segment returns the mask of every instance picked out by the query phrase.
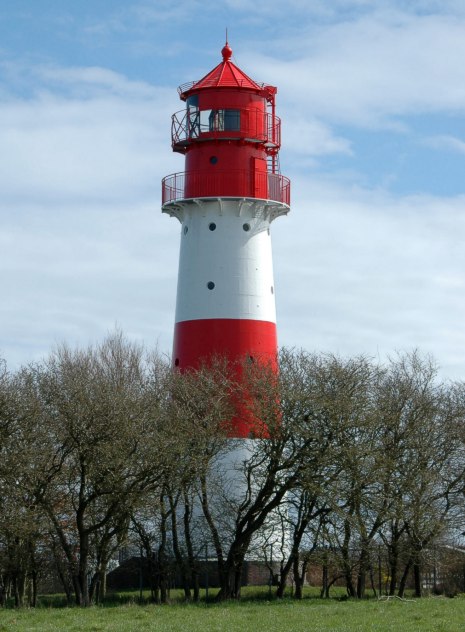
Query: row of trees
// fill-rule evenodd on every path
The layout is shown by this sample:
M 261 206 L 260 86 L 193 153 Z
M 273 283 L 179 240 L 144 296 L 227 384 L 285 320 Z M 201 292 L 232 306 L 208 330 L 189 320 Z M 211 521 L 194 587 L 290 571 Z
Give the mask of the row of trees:
M 100 344 L 83 350 L 61 346 L 44 361 L 10 373 L 3 364 L 0 376 L 0 592 L 11 591 L 18 606 L 35 603 L 41 576 L 52 572 L 59 577 L 68 598 L 83 606 L 103 598 L 108 567 L 118 549 L 132 543 L 142 550 L 153 572 L 153 598 L 167 600 L 170 567 L 176 565 L 187 598 L 199 599 L 200 556 L 207 545 L 218 566 L 219 599 L 238 598 L 245 559 L 264 559 L 275 576 L 277 594 L 281 597 L 290 578 L 299 597 L 309 560 L 318 558 L 324 570 L 324 589 L 342 577 L 350 596 L 362 598 L 373 575 L 373 550 L 382 559 L 388 594 L 403 594 L 408 576 L 413 575 L 417 595 L 422 591 L 422 569 L 427 551 L 458 537 L 464 526 L 465 444 L 465 384 L 440 382 L 433 360 L 411 352 L 380 365 L 365 357 L 345 359 L 285 349 L 279 353 L 279 374 L 259 363 L 248 363 L 238 370 L 220 358 L 204 368 L 180 375 L 156 352 L 149 353 L 117 332 Z M 243 414 L 257 421 L 255 436 L 242 440 L 228 438 L 229 421 Z

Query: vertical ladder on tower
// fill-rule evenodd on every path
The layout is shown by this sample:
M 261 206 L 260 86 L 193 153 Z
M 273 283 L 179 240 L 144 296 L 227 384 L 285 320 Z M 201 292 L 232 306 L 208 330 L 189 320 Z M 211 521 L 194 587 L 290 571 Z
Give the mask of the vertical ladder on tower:
M 279 174 L 280 172 L 279 158 L 279 154 L 277 153 L 269 153 L 267 156 L 267 173 L 270 174 Z
M 280 185 L 279 172 L 280 174 L 279 156 L 277 152 L 273 153 L 269 153 L 267 156 L 267 169 L 268 191 L 268 197 L 272 199 L 280 199 Z

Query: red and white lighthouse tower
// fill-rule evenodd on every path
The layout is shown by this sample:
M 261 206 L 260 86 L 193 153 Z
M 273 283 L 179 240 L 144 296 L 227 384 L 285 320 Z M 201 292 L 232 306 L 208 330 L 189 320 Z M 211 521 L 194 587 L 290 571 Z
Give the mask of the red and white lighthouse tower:
M 275 362 L 277 351 L 276 317 L 270 227 L 276 217 L 288 213 L 290 200 L 290 181 L 279 173 L 280 120 L 275 114 L 276 87 L 255 82 L 231 61 L 232 51 L 227 42 L 222 51 L 222 61 L 200 80 L 179 86 L 178 92 L 187 107 L 172 116 L 172 149 L 185 155 L 185 171 L 164 177 L 162 184 L 162 210 L 181 221 L 181 239 L 173 353 L 173 364 L 182 370 L 198 367 L 201 362 L 215 355 L 227 356 L 232 361 L 247 359 Z M 250 429 L 246 419 L 235 421 L 232 433 L 235 438 L 248 437 Z

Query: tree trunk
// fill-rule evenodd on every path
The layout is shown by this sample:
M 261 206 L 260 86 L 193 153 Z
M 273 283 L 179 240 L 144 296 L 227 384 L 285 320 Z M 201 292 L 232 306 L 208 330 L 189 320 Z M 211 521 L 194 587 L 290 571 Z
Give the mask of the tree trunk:
M 357 598 L 361 599 L 365 597 L 366 585 L 366 575 L 368 571 L 370 563 L 370 558 L 369 547 L 367 542 L 362 542 L 361 547 L 361 551 L 359 559 L 359 565 L 357 577 Z
M 152 563 L 151 579 L 151 588 L 152 598 L 153 602 L 157 604 L 160 603 L 160 571 L 159 567 L 158 556 L 154 552 L 155 559 L 152 558 L 153 565 Z
M 191 596 L 189 570 L 184 557 L 182 554 L 179 544 L 179 539 L 177 519 L 177 514 L 178 504 L 171 493 L 169 493 L 168 497 L 170 505 L 171 515 L 171 522 L 172 544 L 177 566 L 181 575 L 181 583 L 183 588 L 185 601 L 191 601 Z
M 349 546 L 351 535 L 350 523 L 346 520 L 344 524 L 344 541 L 341 547 L 342 560 L 343 564 L 343 571 L 346 583 L 347 592 L 350 597 L 356 597 L 356 592 L 352 576 L 352 566 L 350 556 Z
M 328 571 L 328 566 L 324 563 L 322 570 L 322 586 L 320 594 L 321 599 L 322 598 L 329 598 L 329 592 Z
M 415 597 L 420 598 L 422 595 L 422 582 L 421 567 L 419 561 L 416 559 L 413 565 L 414 581 L 414 585 Z
M 402 576 L 399 585 L 398 596 L 402 598 L 404 596 L 406 584 L 408 576 L 412 564 L 412 560 L 410 557 L 406 565 Z
M 100 560 L 96 571 L 93 575 L 89 591 L 89 599 L 90 603 L 101 603 L 104 599 L 106 591 L 106 571 L 107 565 L 106 561 Z
M 303 580 L 301 575 L 299 566 L 300 562 L 299 555 L 294 557 L 293 566 L 294 593 L 294 599 L 301 600 L 303 596 L 303 590 L 302 592 L 303 584 Z
M 89 591 L 89 599 L 91 603 L 98 603 L 99 595 L 99 582 L 100 578 L 98 568 L 93 575 L 90 582 Z
M 237 566 L 235 570 L 234 583 L 234 598 L 236 599 L 240 599 L 241 594 L 242 574 L 243 563 L 242 560 L 238 566 Z
M 283 598 L 286 586 L 287 579 L 288 573 L 283 577 L 283 574 L 281 573 L 276 592 L 276 596 L 279 600 Z
M 199 572 L 198 563 L 195 556 L 191 530 L 192 505 L 188 496 L 188 492 L 185 488 L 183 491 L 184 507 L 184 513 L 183 517 L 184 527 L 184 533 L 187 552 L 188 567 L 188 571 L 192 584 L 194 602 L 199 602 L 200 598 Z M 190 596 L 190 590 L 189 592 L 189 598 Z
M 24 608 L 24 598 L 25 592 L 26 578 L 24 573 L 19 572 L 14 575 L 14 603 L 16 608 Z
M 160 603 L 165 604 L 169 603 L 168 602 L 168 584 L 167 577 L 165 572 L 162 572 L 161 576 L 160 577 Z
M 32 592 L 31 597 L 31 601 L 30 605 L 35 608 L 37 604 L 37 593 L 38 595 L 37 587 L 38 589 L 37 582 L 37 577 L 38 573 L 35 569 L 31 574 Z
M 102 603 L 106 597 L 107 581 L 107 560 L 101 562 L 101 566 L 99 572 L 99 577 L 97 601 L 98 603 Z
M 281 572 L 276 593 L 276 598 L 283 598 L 287 582 L 287 580 L 290 570 L 293 566 L 296 554 L 298 558 L 298 551 L 296 552 L 294 545 L 288 559 L 287 559 L 285 563 L 281 568 Z M 270 572 L 272 573 L 272 568 Z
M 221 570 L 220 581 L 220 589 L 215 600 L 222 601 L 236 599 L 240 598 L 240 582 L 242 567 L 242 562 L 240 562 L 240 571 L 239 569 L 238 562 L 233 562 L 229 559 Z
M 159 574 L 160 600 L 162 604 L 166 604 L 168 601 L 168 562 L 166 554 L 167 540 L 167 527 L 168 513 L 165 509 L 164 493 L 162 493 L 160 497 L 160 512 L 161 516 L 160 527 L 160 544 L 158 550 Z
M 398 543 L 394 541 L 389 548 L 389 564 L 390 572 L 389 593 L 390 597 L 394 595 L 397 587 L 398 575 L 399 556 Z
M 78 606 L 82 605 L 82 594 L 81 587 L 78 574 L 73 572 L 72 577 L 72 582 L 75 598 L 75 602 Z
M 401 556 L 401 538 L 405 530 L 405 524 L 401 527 L 399 527 L 399 520 L 397 519 L 391 522 L 391 530 L 392 534 L 390 542 L 387 544 L 389 569 L 390 578 L 389 583 L 389 595 L 391 596 L 395 595 L 398 582 L 400 558 Z
M 217 559 L 217 564 L 220 589 L 216 597 L 217 602 L 230 599 L 233 591 L 232 584 L 230 577 L 232 569 L 229 559 L 231 556 L 231 550 L 227 561 L 225 562 L 219 533 L 210 510 L 206 477 L 203 474 L 200 478 L 201 490 L 201 502 L 203 513 L 210 530 Z
M 200 598 L 199 573 L 198 563 L 195 557 L 191 529 L 191 521 L 192 507 L 187 494 L 186 490 L 184 490 L 184 514 L 183 518 L 184 522 L 184 533 L 186 545 L 189 574 L 192 584 L 194 594 L 193 598 L 194 602 L 198 602 Z M 190 590 L 189 592 L 189 599 L 190 597 Z
M 193 598 L 194 602 L 198 603 L 200 600 L 200 581 L 199 572 L 195 571 L 193 571 L 192 578 Z
M 371 563 L 369 569 L 370 582 L 373 592 L 375 598 L 378 596 L 377 591 L 375 586 L 375 582 L 373 565 Z M 380 597 L 381 595 L 381 588 L 380 590 Z
M 322 578 L 322 587 L 320 596 L 325 598 L 329 598 L 328 574 L 328 556 L 326 550 L 323 555 Z
M 88 579 L 88 567 L 89 545 L 89 538 L 88 533 L 85 531 L 80 533 L 79 567 L 78 575 L 81 597 L 81 601 L 80 605 L 84 607 L 90 606 Z

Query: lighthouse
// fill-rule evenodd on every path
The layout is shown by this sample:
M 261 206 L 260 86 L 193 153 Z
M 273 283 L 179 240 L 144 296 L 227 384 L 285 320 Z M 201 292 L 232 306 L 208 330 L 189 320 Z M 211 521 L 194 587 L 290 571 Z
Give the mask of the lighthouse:
M 177 90 L 186 107 L 172 116 L 172 149 L 186 157 L 184 171 L 166 176 L 162 182 L 162 211 L 178 219 L 181 225 L 180 250 L 173 352 L 173 364 L 182 371 L 199 366 L 210 358 L 220 356 L 239 363 L 246 361 L 276 363 L 277 347 L 276 315 L 270 227 L 274 219 L 290 211 L 290 181 L 280 174 L 278 157 L 281 141 L 281 124 L 275 112 L 276 87 L 254 81 L 231 61 L 232 51 L 227 41 L 221 52 L 223 60 L 200 80 L 181 85 Z M 233 438 L 248 438 L 251 430 L 249 421 L 245 418 L 234 420 L 231 432 Z

